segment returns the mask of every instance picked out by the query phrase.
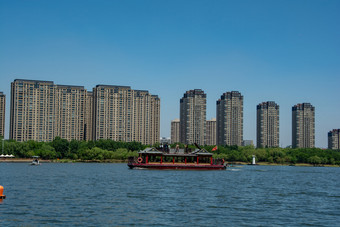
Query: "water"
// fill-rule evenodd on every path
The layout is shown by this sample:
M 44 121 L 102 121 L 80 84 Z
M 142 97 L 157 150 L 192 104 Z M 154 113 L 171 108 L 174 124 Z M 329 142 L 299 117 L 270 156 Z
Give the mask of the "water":
M 63 226 L 125 226 L 129 225 L 144 226 L 325 226 L 340 226 L 340 168 L 313 167 L 269 166 L 249 166 L 233 167 L 225 171 L 183 171 L 131 170 L 124 164 L 92 164 L 80 163 L 66 164 L 44 163 L 40 166 L 32 166 L 20 163 L 0 163 L 0 183 L 5 189 L 4 193 L 7 197 L 0 205 L 0 226 L 39 226 L 43 225 L 52 226 L 58 225 Z

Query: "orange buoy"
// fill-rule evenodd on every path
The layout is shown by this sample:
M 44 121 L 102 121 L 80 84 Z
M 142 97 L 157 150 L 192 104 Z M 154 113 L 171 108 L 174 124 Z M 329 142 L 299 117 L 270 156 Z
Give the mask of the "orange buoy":
M 0 185 L 0 199 L 5 199 L 6 197 L 7 196 L 3 195 L 4 188 L 2 188 L 4 187 Z

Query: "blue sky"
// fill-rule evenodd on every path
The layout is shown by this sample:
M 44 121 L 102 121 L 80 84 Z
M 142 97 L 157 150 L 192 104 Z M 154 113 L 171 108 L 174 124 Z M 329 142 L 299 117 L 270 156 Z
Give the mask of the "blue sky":
M 170 136 L 170 121 L 179 117 L 179 100 L 188 89 L 203 89 L 207 95 L 207 120 L 216 116 L 216 100 L 226 91 L 240 91 L 244 96 L 244 139 L 256 140 L 256 105 L 264 101 L 274 101 L 280 105 L 280 145 L 286 146 L 291 144 L 291 107 L 298 103 L 309 102 L 316 107 L 316 147 L 327 147 L 327 132 L 335 128 L 340 128 L 340 97 L 339 93 L 340 73 L 340 1 L 334 0 L 257 0 L 224 1 L 194 0 L 127 0 L 123 1 L 105 0 L 21 0 L 0 0 L 0 88 L 7 96 L 7 109 L 6 136 L 8 138 L 10 90 L 10 82 L 17 78 L 24 79 L 51 80 L 58 84 L 83 85 L 90 91 L 97 84 L 127 85 L 135 89 L 147 90 L 161 98 L 161 136 Z

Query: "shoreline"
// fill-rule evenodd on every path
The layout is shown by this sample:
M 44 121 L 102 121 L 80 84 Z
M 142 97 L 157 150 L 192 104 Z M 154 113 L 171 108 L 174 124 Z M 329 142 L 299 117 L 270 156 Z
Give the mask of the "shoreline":
M 58 159 L 52 160 L 45 160 L 39 159 L 40 163 L 127 163 L 127 160 L 113 160 L 115 159 L 109 160 L 80 160 L 62 159 L 56 160 Z M 332 165 L 326 164 L 316 165 L 305 163 L 299 163 L 293 164 L 285 163 L 281 164 L 277 163 L 261 162 L 259 162 L 255 165 L 262 166 L 285 166 L 306 167 L 340 167 L 339 165 Z M 0 163 L 28 163 L 32 162 L 32 159 L 28 158 L 27 159 L 23 158 L 0 158 Z M 251 165 L 250 163 L 244 162 L 233 162 L 231 163 L 227 163 L 232 166 L 231 167 L 235 165 Z

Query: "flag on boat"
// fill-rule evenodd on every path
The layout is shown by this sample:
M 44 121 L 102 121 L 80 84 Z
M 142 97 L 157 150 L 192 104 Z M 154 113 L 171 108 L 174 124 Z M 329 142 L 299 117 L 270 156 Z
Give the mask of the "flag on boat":
M 216 145 L 212 150 L 212 151 L 216 151 L 218 148 Z

